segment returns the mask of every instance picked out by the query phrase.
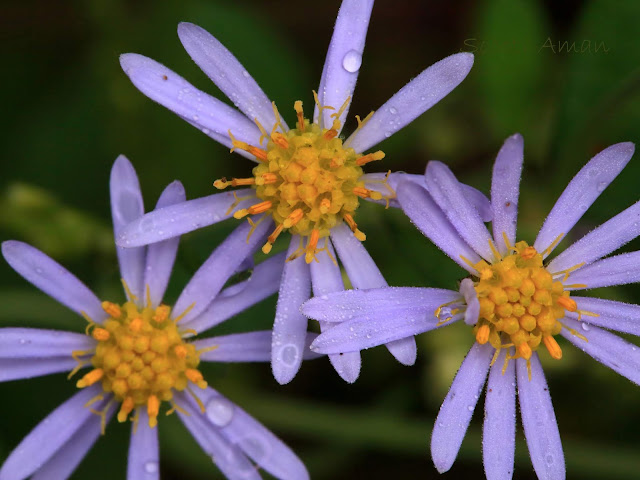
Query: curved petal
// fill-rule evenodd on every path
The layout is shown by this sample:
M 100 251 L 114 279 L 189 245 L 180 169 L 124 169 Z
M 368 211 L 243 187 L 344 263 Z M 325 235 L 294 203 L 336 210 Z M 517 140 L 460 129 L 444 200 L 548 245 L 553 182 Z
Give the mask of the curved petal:
M 543 371 L 537 353 L 534 353 L 530 359 L 531 371 L 531 380 L 529 380 L 529 372 L 526 360 L 521 358 L 516 359 L 516 370 L 519 402 L 524 432 L 533 466 L 538 478 L 542 480 L 564 479 L 566 475 L 563 450 L 557 423 L 550 395 Z
M 564 281 L 565 287 L 574 290 L 586 288 L 594 288 L 635 283 L 640 281 L 640 251 L 618 255 L 600 260 L 571 273 L 566 281 Z M 581 287 L 577 286 L 571 287 L 571 285 L 586 285 Z
M 464 320 L 467 325 L 475 325 L 478 321 L 480 306 L 477 294 L 472 279 L 466 278 L 462 280 L 460 287 L 460 292 L 464 297 L 467 307 L 464 316 Z
M 640 335 L 640 305 L 630 304 L 597 298 L 572 296 L 570 297 L 576 302 L 578 311 L 589 312 L 596 314 L 598 316 L 582 315 L 582 325 L 584 330 L 586 324 L 599 326 L 607 329 L 636 335 Z M 578 312 L 571 312 L 567 311 L 566 316 L 577 320 L 579 315 Z
M 255 117 L 268 132 L 272 130 L 275 120 L 271 102 L 255 81 L 231 52 L 209 33 L 200 27 L 191 23 L 181 22 L 178 27 L 178 35 L 185 49 L 194 61 L 200 68 L 233 103 L 240 110 L 252 121 Z M 283 127 L 288 130 L 286 124 L 282 121 Z
M 157 480 L 160 478 L 159 471 L 159 458 L 158 429 L 149 427 L 149 418 L 145 408 L 138 408 L 137 412 L 139 416 L 138 421 L 132 425 L 128 457 L 127 470 L 127 480 Z
M 514 467 L 515 439 L 516 426 L 515 383 L 515 365 L 513 361 L 509 361 L 503 374 L 503 367 L 507 350 L 503 348 L 498 358 L 490 370 L 487 387 L 485 405 L 485 413 L 482 438 L 483 462 L 487 480 L 503 480 L 512 478 Z
M 443 473 L 449 470 L 454 462 L 468 427 L 481 392 L 485 382 L 494 350 L 489 343 L 482 345 L 475 343 L 464 360 L 441 407 L 433 428 L 431 440 L 431 451 L 434 464 L 439 472 Z
M 464 80 L 473 65 L 474 57 L 469 53 L 460 53 L 449 56 L 430 66 L 403 87 L 378 109 L 363 127 L 355 131 L 344 144 L 358 152 L 364 152 L 403 128 L 442 99 Z
M 595 326 L 588 326 L 585 330 L 585 324 L 575 320 L 566 318 L 562 321 L 566 326 L 577 331 L 587 339 L 587 342 L 564 329 L 560 332 L 565 338 L 599 362 L 632 381 L 634 383 L 640 385 L 640 348 L 618 336 Z
M 69 372 L 77 365 L 77 361 L 70 356 L 63 357 L 33 358 L 0 358 L 0 382 L 29 378 L 63 372 Z
M 310 297 L 310 269 L 303 256 L 285 263 L 281 281 L 273 328 L 272 345 L 272 358 L 271 365 L 273 374 L 278 383 L 285 384 L 292 380 L 300 368 L 307 335 L 307 318 L 300 313 L 300 305 Z M 297 251 L 300 244 L 299 236 L 292 236 L 287 256 L 291 256 Z
M 174 318 L 189 310 L 179 324 L 184 328 L 190 328 L 189 323 L 206 310 L 209 305 L 218 294 L 226 282 L 244 260 L 255 252 L 257 248 L 265 242 L 268 232 L 272 225 L 271 219 L 260 222 L 255 228 L 246 222 L 242 222 L 215 250 L 196 272 L 183 290 L 173 307 L 172 314 Z
M 441 162 L 431 160 L 426 167 L 425 180 L 429 193 L 462 238 L 481 256 L 488 261 L 494 260 L 494 255 L 490 246 L 493 240 L 477 211 L 468 200 L 465 192 L 449 168 Z
M 256 265 L 248 279 L 223 289 L 204 312 L 190 322 L 189 327 L 199 333 L 207 330 L 214 326 L 219 324 L 277 292 L 287 253 L 282 253 L 270 256 L 264 261 Z
M 231 217 L 235 211 L 248 207 L 255 202 L 255 197 L 251 189 L 241 189 L 234 192 L 227 192 L 219 193 L 158 209 L 144 215 L 123 228 L 116 237 L 116 243 L 120 246 L 130 248 L 153 243 L 172 238 L 221 221 Z M 244 199 L 235 206 L 236 200 L 235 195 Z
M 110 183 L 110 195 L 114 234 L 116 238 L 124 226 L 144 215 L 144 208 L 141 190 L 137 175 L 133 166 L 125 156 L 121 155 L 116 160 L 111 170 Z M 135 296 L 139 307 L 144 303 L 144 273 L 146 257 L 146 248 L 132 248 L 126 249 L 118 246 L 116 247 L 120 268 L 121 277 L 126 283 L 128 290 Z
M 0 328 L 0 358 L 11 358 L 15 359 L 26 358 L 39 358 L 71 356 L 73 350 L 93 350 L 97 342 L 91 337 L 82 334 L 64 331 L 26 328 Z
M 519 134 L 515 134 L 505 141 L 497 156 L 493 169 L 491 191 L 491 203 L 493 210 L 493 219 L 492 226 L 494 239 L 499 252 L 504 255 L 508 253 L 503 236 L 505 234 L 511 245 L 515 245 L 519 194 L 519 187 L 523 162 L 523 137 Z
M 591 205 L 617 176 L 629 161 L 634 152 L 634 143 L 626 142 L 608 147 L 592 158 L 578 173 L 571 181 L 559 198 L 544 222 L 535 241 L 534 246 L 538 252 L 546 251 L 558 236 L 567 234 Z M 551 253 L 552 249 L 546 254 Z
M 143 286 L 147 289 L 150 296 L 149 300 L 153 308 L 157 307 L 161 303 L 168 284 L 176 257 L 179 241 L 179 237 L 174 237 L 164 241 L 151 244 L 147 249 L 146 262 Z M 186 201 L 185 191 L 183 186 L 179 181 L 175 181 L 165 188 L 156 205 L 156 209 L 176 204 L 182 203 Z
M 581 263 L 589 264 L 611 253 L 640 235 L 640 201 L 633 205 L 590 232 L 572 245 L 551 261 L 547 268 L 551 272 L 558 272 L 572 267 Z
M 86 313 L 95 323 L 102 323 L 107 316 L 102 307 L 99 299 L 76 277 L 62 266 L 40 251 L 25 243 L 17 241 L 4 241 L 2 245 L 2 253 L 5 259 L 13 269 L 29 282 L 62 304 L 79 314 Z
M 4 480 L 21 480 L 30 476 L 62 448 L 66 443 L 82 426 L 89 417 L 93 415 L 89 409 L 84 407 L 87 402 L 100 393 L 102 389 L 100 385 L 94 385 L 77 393 L 57 408 L 35 427 L 10 454 L 0 469 L 0 477 Z
M 474 264 L 481 260 L 474 250 L 466 243 L 442 211 L 435 203 L 426 189 L 412 182 L 402 182 L 398 189 L 398 198 L 403 210 L 417 228 L 439 248 L 454 261 L 463 268 L 473 274 L 477 273 L 462 257 Z
M 342 127 L 345 123 L 361 64 L 367 30 L 374 0 L 344 0 L 340 7 L 337 17 L 332 38 L 328 49 L 318 90 L 318 96 L 321 106 L 334 106 L 335 110 L 323 110 L 323 122 L 319 125 L 329 128 L 333 121 L 331 114 L 339 110 L 346 101 L 349 102 L 339 118 Z M 314 115 L 314 122 L 318 121 L 318 108 L 316 104 Z
M 157 62 L 151 59 L 138 54 L 128 53 L 120 56 L 120 61 L 122 68 L 137 89 L 149 98 L 172 111 L 216 141 L 232 149 L 232 143 L 228 132 L 232 131 L 235 138 L 250 144 L 257 145 L 260 137 L 260 131 L 252 121 L 228 105 L 196 88 L 176 73 Z M 243 151 L 237 150 L 240 154 L 255 161 L 255 157 Z

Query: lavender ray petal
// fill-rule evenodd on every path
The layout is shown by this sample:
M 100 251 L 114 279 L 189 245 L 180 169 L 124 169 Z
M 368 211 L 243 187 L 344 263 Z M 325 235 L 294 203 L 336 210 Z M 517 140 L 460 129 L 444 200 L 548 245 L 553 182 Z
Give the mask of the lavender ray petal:
M 490 344 L 481 345 L 475 342 L 462 364 L 441 407 L 433 428 L 431 440 L 431 451 L 434 464 L 439 472 L 443 473 L 449 470 L 454 462 L 468 427 L 480 394 L 484 385 L 494 351 Z
M 467 307 L 464 316 L 464 320 L 467 325 L 475 325 L 479 319 L 480 306 L 477 294 L 472 279 L 466 278 L 462 280 L 460 287 L 460 292 L 464 297 Z
M 233 231 L 214 251 L 210 256 L 196 272 L 185 287 L 174 305 L 172 312 L 174 318 L 190 309 L 180 322 L 181 327 L 190 328 L 189 323 L 203 313 L 216 297 L 226 282 L 248 256 L 252 255 L 260 245 L 264 243 L 272 224 L 271 219 L 265 219 L 256 226 L 251 234 L 252 226 L 245 221 Z
M 79 314 L 86 313 L 95 323 L 102 323 L 107 317 L 98 298 L 76 277 L 62 266 L 40 251 L 25 243 L 17 241 L 4 241 L 2 245 L 2 253 L 5 259 L 13 269 L 29 282 L 62 304 Z
M 574 290 L 586 288 L 594 288 L 635 283 L 640 281 L 640 251 L 621 254 L 600 260 L 571 273 L 564 283 L 566 285 L 586 285 L 586 287 L 568 287 L 569 289 Z
M 494 239 L 499 252 L 504 255 L 509 253 L 503 236 L 504 233 L 512 246 L 516 244 L 516 236 L 519 190 L 524 154 L 523 150 L 524 146 L 521 134 L 515 134 L 505 141 L 497 156 L 493 169 L 491 192 L 491 203 L 493 210 L 493 219 L 492 226 Z
M 556 239 L 560 235 L 566 235 L 603 191 L 617 176 L 626 165 L 634 152 L 634 145 L 628 142 L 613 145 L 600 152 L 587 163 L 570 182 L 559 198 L 544 222 L 535 241 L 534 246 L 538 252 L 545 251 Z
M 525 436 L 534 469 L 540 480 L 564 479 L 566 475 L 563 450 L 557 423 L 550 395 L 543 371 L 537 353 L 534 353 L 531 358 L 531 381 L 528 377 L 527 360 L 520 358 L 516 359 L 516 371 L 520 409 Z
M 272 358 L 271 365 L 273 374 L 278 383 L 285 384 L 291 381 L 300 369 L 307 336 L 307 318 L 300 311 L 300 305 L 310 297 L 310 269 L 302 255 L 294 260 L 285 263 L 281 281 L 274 322 L 272 341 Z M 297 250 L 300 243 L 300 238 L 296 234 L 291 240 L 287 255 L 291 255 Z
M 344 0 L 341 5 L 337 17 L 332 38 L 328 49 L 318 90 L 318 95 L 321 106 L 333 106 L 336 110 L 324 110 L 321 125 L 328 129 L 333 121 L 331 114 L 336 112 L 348 99 L 348 104 L 339 118 L 341 125 L 345 123 L 360 68 L 371 12 L 374 0 Z M 317 104 L 314 113 L 314 122 L 318 122 L 319 110 Z
M 640 305 L 630 304 L 597 298 L 572 296 L 570 297 L 576 302 L 578 310 L 596 314 L 599 316 L 582 315 L 582 319 L 583 329 L 586 324 L 593 325 L 620 332 L 636 335 L 640 335 Z M 566 316 L 577 320 L 579 316 L 578 312 L 572 312 L 566 311 Z
M 473 55 L 469 53 L 460 53 L 449 56 L 430 66 L 398 91 L 383 105 L 376 112 L 363 127 L 355 131 L 344 144 L 358 152 L 364 152 L 403 128 L 442 99 L 464 80 L 473 65 Z
M 57 373 L 71 371 L 78 363 L 69 355 L 64 357 L 32 358 L 0 358 L 0 382 L 37 377 Z
M 157 480 L 160 478 L 159 471 L 159 455 L 158 430 L 149 426 L 149 418 L 145 408 L 138 408 L 139 418 L 137 424 L 133 424 L 130 439 L 127 467 L 127 480 Z
M 72 351 L 76 350 L 80 351 L 93 350 L 97 344 L 93 338 L 83 334 L 63 331 L 29 328 L 0 328 L 0 358 L 14 359 L 31 358 L 45 358 L 66 356 L 71 357 Z
M 209 33 L 200 27 L 191 23 L 181 22 L 178 27 L 178 35 L 185 49 L 194 61 L 200 68 L 233 103 L 240 110 L 252 121 L 255 117 L 260 122 L 267 132 L 271 131 L 275 123 L 275 118 L 271 102 L 256 82 L 231 52 Z M 286 124 L 282 121 L 284 129 L 288 130 Z
M 483 462 L 487 480 L 508 479 L 512 478 L 514 467 L 515 439 L 516 426 L 515 381 L 515 366 L 513 361 L 509 361 L 503 375 L 503 367 L 507 350 L 503 348 L 495 363 L 490 369 L 486 394 L 482 441 L 483 441 Z

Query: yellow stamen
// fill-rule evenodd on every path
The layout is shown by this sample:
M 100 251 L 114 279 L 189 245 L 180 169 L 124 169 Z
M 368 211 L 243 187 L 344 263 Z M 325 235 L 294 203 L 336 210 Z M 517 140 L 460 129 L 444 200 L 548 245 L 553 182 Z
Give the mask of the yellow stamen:
M 174 351 L 177 357 L 183 359 L 187 357 L 188 352 L 185 346 L 183 345 L 179 345 L 174 348 Z
M 119 306 L 111 302 L 105 301 L 102 302 L 102 307 L 105 312 L 110 316 L 114 318 L 117 318 L 121 316 L 121 310 Z
M 240 219 L 248 215 L 253 215 L 263 213 L 268 210 L 272 207 L 272 202 L 267 200 L 251 206 L 247 209 L 241 209 L 234 213 L 234 218 Z
M 307 264 L 311 263 L 315 258 L 316 249 L 319 238 L 319 230 L 313 229 L 306 248 L 305 259 Z
M 263 253 L 267 254 L 271 251 L 273 243 L 275 243 L 276 240 L 284 228 L 284 224 L 279 224 L 268 238 L 267 242 L 262 248 Z
M 161 323 L 168 319 L 169 317 L 171 308 L 169 306 L 165 305 L 161 305 L 156 308 L 156 310 L 153 319 L 156 323 Z
M 104 371 L 100 368 L 96 368 L 83 376 L 83 378 L 79 380 L 76 384 L 77 388 L 84 388 L 92 385 L 101 380 L 104 375 Z
M 255 178 L 234 178 L 233 177 L 231 181 L 227 181 L 226 178 L 221 178 L 223 179 L 216 180 L 213 185 L 218 189 L 224 189 L 230 186 L 234 187 L 241 186 L 255 185 Z
M 251 154 L 255 156 L 259 160 L 265 162 L 267 159 L 267 152 L 257 147 L 250 145 L 245 142 L 241 141 L 235 139 L 231 133 L 231 130 L 228 133 L 233 145 L 231 152 L 232 152 L 237 148 L 246 151 Z
M 486 344 L 489 339 L 490 329 L 488 325 L 485 324 L 480 326 L 476 334 L 476 339 L 479 344 Z
M 143 320 L 139 317 L 137 317 L 130 322 L 129 327 L 130 330 L 135 333 L 139 332 L 143 325 Z
M 149 427 L 154 428 L 157 424 L 157 417 L 159 413 L 159 409 L 160 403 L 158 397 L 154 395 L 150 395 L 147 401 L 147 411 L 149 419 Z
M 207 382 L 203 378 L 202 373 L 195 369 L 185 369 L 185 374 L 189 381 L 195 384 L 199 387 L 203 389 L 207 387 Z
M 350 214 L 345 214 L 344 216 L 344 220 L 345 220 L 357 239 L 361 241 L 365 241 L 366 239 L 366 235 L 357 228 L 357 225 L 353 218 Z
M 356 161 L 357 166 L 362 166 L 368 163 L 373 161 L 382 160 L 385 156 L 385 155 L 382 151 L 378 151 L 359 157 Z
M 537 253 L 536 249 L 534 247 L 528 246 L 530 247 L 526 247 L 521 253 L 520 256 L 524 259 L 530 259 L 534 257 Z
M 303 218 L 304 214 L 303 210 L 301 209 L 295 209 L 283 222 L 284 229 L 285 228 L 290 228 L 294 226 Z
M 110 335 L 109 331 L 103 328 L 94 328 L 92 332 L 92 336 L 95 340 L 100 341 L 105 341 L 109 339 Z
M 299 100 L 294 102 L 294 110 L 296 111 L 298 120 L 297 124 L 298 128 L 303 133 L 305 129 L 304 114 L 302 105 L 302 101 Z
M 260 177 L 256 178 L 256 182 L 255 180 L 256 185 L 267 185 L 276 183 L 278 179 L 277 175 L 273 173 L 263 173 Z
M 565 309 L 571 312 L 576 312 L 577 310 L 577 305 L 575 301 L 567 296 L 561 296 L 557 299 L 557 303 Z
M 135 405 L 134 401 L 132 397 L 126 397 L 123 401 L 120 409 L 117 415 L 118 422 L 122 423 L 126 421 L 129 415 L 133 409 Z
M 321 200 L 319 208 L 322 213 L 325 214 L 328 212 L 331 206 L 331 201 L 327 198 L 325 198 Z
M 374 200 L 379 200 L 382 198 L 382 194 L 379 192 L 367 189 L 368 188 L 360 187 L 354 187 L 353 189 L 353 193 L 358 196 L 364 199 L 368 198 L 372 198 Z
M 554 337 L 550 335 L 544 335 L 543 340 L 544 344 L 552 358 L 559 360 L 562 358 L 562 351 L 560 347 Z

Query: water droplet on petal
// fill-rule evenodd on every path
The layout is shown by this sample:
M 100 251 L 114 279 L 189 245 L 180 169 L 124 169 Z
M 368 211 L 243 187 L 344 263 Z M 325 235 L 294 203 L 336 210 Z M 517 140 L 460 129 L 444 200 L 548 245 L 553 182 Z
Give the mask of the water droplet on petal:
M 551 455 L 547 455 L 545 458 L 547 465 L 552 465 L 554 461 L 553 456 Z
M 215 397 L 209 401 L 206 406 L 206 414 L 208 419 L 215 425 L 219 427 L 223 427 L 229 424 L 233 419 L 235 407 L 232 402 L 222 397 Z
M 349 50 L 345 55 L 342 63 L 343 67 L 347 72 L 354 73 L 358 71 L 361 65 L 362 61 L 362 55 L 354 50 Z
M 250 76 L 248 72 L 249 71 L 243 70 L 242 75 L 246 78 L 248 78 Z
M 475 409 L 474 408 L 472 405 L 468 405 L 467 409 L 469 409 L 467 410 L 471 412 Z
M 285 364 L 290 366 L 295 364 L 298 359 L 298 349 L 295 345 L 289 344 L 282 348 L 280 355 L 281 359 Z
M 150 474 L 158 472 L 158 463 L 154 461 L 149 461 L 144 464 L 144 468 L 145 472 Z
M 384 132 L 386 133 L 384 134 L 386 138 L 389 138 L 391 136 L 391 132 L 390 131 L 386 131 L 388 132 Z
M 607 183 L 603 181 L 602 181 L 597 184 L 597 188 L 598 192 L 602 192 L 607 187 Z
M 394 107 L 390 107 L 389 110 L 389 112 L 393 115 L 397 114 L 397 109 Z
M 589 331 L 590 329 L 589 325 L 586 323 L 581 323 L 581 326 L 584 331 Z

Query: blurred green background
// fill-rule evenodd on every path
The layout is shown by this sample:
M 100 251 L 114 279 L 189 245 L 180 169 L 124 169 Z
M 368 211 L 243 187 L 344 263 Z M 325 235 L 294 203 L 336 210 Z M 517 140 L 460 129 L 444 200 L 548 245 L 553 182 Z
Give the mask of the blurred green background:
M 253 166 L 139 93 L 119 68 L 118 54 L 137 51 L 163 63 L 206 91 L 223 98 L 184 52 L 175 33 L 178 21 L 191 21 L 207 29 L 233 51 L 292 124 L 293 102 L 299 98 L 311 105 L 340 2 L 186 0 L 179 2 L 104 0 L 85 1 L 5 0 L 0 7 L 0 53 L 3 61 L 0 198 L 0 238 L 26 240 L 63 263 L 104 299 L 122 300 L 110 228 L 108 177 L 112 161 L 122 152 L 136 165 L 149 209 L 165 185 L 176 178 L 184 183 L 189 199 L 213 193 L 211 181 L 222 176 L 247 176 Z M 637 37 L 640 5 L 636 0 L 454 1 L 378 2 L 374 8 L 357 89 L 345 132 L 355 129 L 354 115 L 375 109 L 426 66 L 460 50 L 476 53 L 475 65 L 468 77 L 452 94 L 406 128 L 380 145 L 388 157 L 366 171 L 393 169 L 421 174 L 430 158 L 448 162 L 460 179 L 489 193 L 491 164 L 504 138 L 518 131 L 525 137 L 525 165 L 518 236 L 530 242 L 566 183 L 590 157 L 611 143 L 640 140 L 640 50 Z M 468 328 L 460 324 L 419 337 L 419 359 L 414 367 L 402 367 L 382 348 L 364 352 L 362 373 L 356 385 L 346 385 L 324 359 L 306 363 L 290 385 L 277 386 L 267 365 L 206 365 L 206 377 L 215 388 L 246 409 L 288 443 L 306 463 L 313 479 L 441 478 L 431 463 L 428 446 L 432 423 L 454 375 L 473 339 Z M 565 343 L 563 361 L 555 362 L 542 355 L 561 431 L 569 479 L 631 479 L 640 477 L 640 389 Z M 465 273 L 422 237 L 402 213 L 367 204 L 358 211 L 358 222 L 368 237 L 366 245 L 390 284 L 454 288 Z M 62 374 L 0 385 L 0 459 L 4 459 L 35 424 L 76 389 Z M 27 326 L 82 330 L 85 322 L 29 285 L 2 262 L 0 268 L 0 326 Z M 162 479 L 215 479 L 221 476 L 173 415 L 160 424 Z M 129 427 L 113 422 L 72 478 L 101 480 L 125 477 Z M 635 157 L 569 236 L 575 239 L 637 200 L 640 160 Z M 192 273 L 237 222 L 231 221 L 184 236 L 166 300 L 173 301 Z M 445 478 L 482 478 L 481 449 L 482 399 L 456 462 Z M 273 322 L 274 297 L 212 331 L 218 333 L 270 328 Z M 515 479 L 535 479 L 519 425 Z M 592 292 L 623 301 L 640 302 L 640 291 L 636 285 Z M 639 248 L 638 240 L 625 249 Z

